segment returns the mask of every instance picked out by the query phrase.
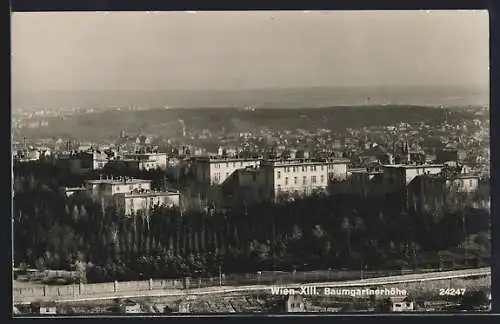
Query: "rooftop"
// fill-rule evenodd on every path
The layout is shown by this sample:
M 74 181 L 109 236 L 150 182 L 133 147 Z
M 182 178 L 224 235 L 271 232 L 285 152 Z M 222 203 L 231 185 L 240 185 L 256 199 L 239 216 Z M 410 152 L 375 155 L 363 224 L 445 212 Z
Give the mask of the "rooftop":
M 124 183 L 128 184 L 141 183 L 151 183 L 151 180 L 137 179 L 133 178 L 121 177 L 119 178 L 109 178 L 103 179 L 89 180 L 85 180 L 85 183 L 94 184 L 117 184 Z
M 388 168 L 403 168 L 407 169 L 416 168 L 422 168 L 437 167 L 441 167 L 441 168 L 445 166 L 444 164 L 393 164 L 391 165 L 383 165 L 383 167 Z
M 265 165 L 297 165 L 312 164 L 310 165 L 317 164 L 339 164 L 348 163 L 348 160 L 338 159 L 326 159 L 300 158 L 296 158 L 294 159 L 270 159 L 264 160 L 261 162 Z
M 132 191 L 128 193 L 125 193 L 117 194 L 117 196 L 122 196 L 126 198 L 135 197 L 146 197 L 167 196 L 171 196 L 178 195 L 181 193 L 178 191 L 171 190 L 163 191 L 145 190 L 143 191 Z
M 139 162 L 139 160 L 131 158 L 118 158 L 120 159 L 116 159 L 110 160 L 111 163 L 126 162 Z
M 257 161 L 261 160 L 260 158 L 256 157 L 234 157 L 214 156 L 198 156 L 191 158 L 194 160 L 208 162 L 213 162 L 217 163 L 218 162 L 230 162 L 249 161 Z
M 411 299 L 407 296 L 392 296 L 388 298 L 392 301 L 390 302 L 402 302 L 411 301 Z
M 165 155 L 168 153 L 156 152 L 130 152 L 125 155 L 143 155 L 152 156 L 161 155 Z
M 371 175 L 382 174 L 385 172 L 378 170 L 374 170 L 358 169 L 354 169 L 349 171 L 352 173 L 368 174 Z
M 446 179 L 450 180 L 459 179 L 475 179 L 475 178 L 479 179 L 479 176 L 474 174 L 468 174 L 448 173 L 439 173 L 441 174 L 436 174 L 422 175 L 424 176 L 437 179 Z
M 239 169 L 238 168 L 237 172 L 246 172 L 257 173 L 261 171 L 261 169 L 260 168 L 252 167 L 245 167 L 247 168 Z

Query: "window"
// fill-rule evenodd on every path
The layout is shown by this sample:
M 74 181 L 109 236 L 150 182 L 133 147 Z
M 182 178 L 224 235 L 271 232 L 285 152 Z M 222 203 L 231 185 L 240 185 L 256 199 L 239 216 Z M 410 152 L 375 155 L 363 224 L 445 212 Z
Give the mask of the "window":
M 310 166 L 309 169 L 311 171 L 313 171 L 313 166 Z
M 278 184 L 277 188 L 279 192 L 280 190 L 281 192 L 281 185 Z
M 241 160 L 240 162 L 240 166 L 243 166 L 243 162 Z
M 324 166 L 322 165 L 320 169 L 321 169 L 322 172 L 324 170 Z
M 311 179 L 311 183 L 314 184 L 316 183 L 316 176 L 312 176 Z
M 305 167 L 303 165 L 302 167 L 302 171 L 304 172 L 305 171 Z
M 296 168 L 294 167 L 292 167 L 292 172 L 295 172 L 296 170 Z
M 289 179 L 287 176 L 285 179 L 285 185 L 288 185 L 288 181 Z
M 227 171 L 226 174 L 226 178 L 229 177 L 229 173 Z
M 303 185 L 306 185 L 307 183 L 307 178 L 305 175 L 303 178 Z
M 298 177 L 294 177 L 294 184 L 297 184 L 298 182 Z
M 469 186 L 473 187 L 471 186 L 473 186 L 473 181 L 471 178 L 469 181 Z
M 236 163 L 234 161 L 232 164 L 233 168 L 236 167 Z
M 321 175 L 320 178 L 320 182 L 323 183 L 324 183 L 324 175 Z
M 229 162 L 226 162 L 226 167 L 229 167 Z
M 277 173 L 277 179 L 280 179 L 281 177 L 281 173 L 279 170 Z

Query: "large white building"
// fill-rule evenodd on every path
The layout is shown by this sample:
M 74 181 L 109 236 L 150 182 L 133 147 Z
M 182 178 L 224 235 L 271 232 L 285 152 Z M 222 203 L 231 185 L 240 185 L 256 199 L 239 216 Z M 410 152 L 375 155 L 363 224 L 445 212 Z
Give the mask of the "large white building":
M 151 180 L 147 180 L 131 178 L 124 177 L 114 178 L 108 178 L 110 177 L 93 180 L 85 180 L 85 186 L 91 195 L 95 198 L 106 197 L 110 197 L 118 193 L 130 192 L 130 191 L 143 189 L 147 190 L 151 190 Z
M 221 184 L 225 182 L 236 170 L 248 167 L 258 167 L 260 164 L 260 159 L 254 158 L 234 158 L 212 157 L 197 157 L 192 159 L 192 169 L 195 180 L 199 183 L 214 185 Z
M 166 169 L 168 161 L 166 153 L 136 153 L 132 154 L 125 154 L 124 157 L 126 159 L 130 159 L 139 161 L 139 169 L 144 170 L 162 169 Z
M 395 165 L 382 165 L 383 173 L 383 182 L 388 188 L 392 188 L 397 190 L 406 188 L 417 176 L 423 175 L 427 175 L 440 174 L 445 166 L 442 164 L 399 164 Z
M 329 163 L 325 161 L 305 159 L 294 159 L 276 160 L 263 160 L 259 167 L 248 167 L 244 169 L 236 170 L 234 178 L 232 193 L 236 200 L 251 202 L 262 201 L 275 201 L 282 197 L 298 195 L 305 195 L 310 194 L 316 190 L 322 191 L 326 190 L 328 183 L 328 167 Z
M 105 206 L 114 205 L 121 211 L 125 213 L 125 215 L 129 215 L 140 210 L 147 210 L 156 205 L 164 205 L 168 207 L 179 206 L 180 202 L 180 193 L 177 191 L 155 191 L 151 190 L 151 180 L 135 179 L 133 178 L 122 177 L 118 178 L 111 178 L 85 181 L 85 187 L 93 199 L 101 203 Z
M 287 193 L 298 194 L 309 193 L 316 189 L 323 190 L 327 188 L 328 184 L 328 162 L 324 161 L 317 161 L 305 159 L 290 159 L 288 160 L 272 160 L 262 161 L 261 167 L 265 175 L 265 186 L 270 192 L 272 196 L 276 197 L 281 193 Z
M 431 175 L 422 177 L 423 185 L 429 187 L 433 185 L 440 188 L 441 190 L 468 193 L 474 192 L 478 190 L 479 184 L 479 177 L 474 175 L 469 174 L 447 175 L 442 174 L 438 175 Z
M 92 199 L 106 206 L 112 205 L 114 203 L 113 196 L 120 193 L 128 193 L 137 190 L 151 190 L 151 181 L 124 177 L 115 178 L 111 178 L 107 178 L 94 180 L 86 180 L 84 185 Z
M 344 180 L 347 176 L 347 160 L 319 160 L 315 161 L 311 159 L 301 158 L 292 158 L 277 160 L 263 160 L 259 158 L 235 158 L 213 157 L 197 157 L 192 159 L 192 169 L 195 180 L 200 183 L 208 183 L 212 185 L 224 183 L 236 170 L 244 169 L 249 167 L 253 168 L 262 166 L 263 167 L 274 165 L 277 169 L 281 169 L 280 165 L 289 166 L 297 173 L 297 177 L 305 177 L 301 175 L 302 167 L 308 172 L 312 172 L 308 164 L 322 165 L 326 171 L 325 183 L 330 179 Z M 279 172 L 288 172 L 288 167 Z M 306 183 L 314 180 L 307 178 Z M 314 172 L 320 172 L 321 167 Z M 282 180 L 286 182 L 286 175 Z M 301 182 L 297 179 L 297 185 Z M 317 174 L 319 180 L 321 175 Z M 285 186 L 285 183 L 279 185 Z M 307 163 L 308 167 L 304 167 Z
M 235 194 L 239 195 L 238 199 L 250 202 L 261 201 L 275 201 L 280 197 L 310 194 L 316 190 L 322 191 L 326 190 L 332 173 L 339 179 L 345 179 L 347 172 L 347 165 L 339 161 L 333 162 L 329 161 L 302 159 L 289 159 L 285 160 L 263 160 L 260 167 L 250 167 L 236 171 L 236 184 L 234 190 Z M 331 168 L 332 164 L 335 168 Z
M 339 160 L 333 159 L 335 160 L 327 160 L 327 164 L 328 176 L 330 180 L 345 180 L 347 177 L 347 168 L 349 161 L 347 160 L 341 159 L 337 159 Z
M 98 170 L 103 168 L 107 164 L 109 160 L 108 156 L 104 152 L 93 150 L 89 150 L 87 151 L 74 153 L 69 156 L 70 168 L 72 172 L 76 173 L 85 172 L 91 170 Z
M 140 211 L 148 211 L 152 209 L 156 206 L 162 206 L 169 207 L 180 206 L 180 193 L 177 191 L 154 191 L 141 189 L 143 190 L 136 190 L 126 193 L 121 193 L 114 195 L 114 202 L 119 212 L 120 212 L 126 216 L 129 216 Z
M 415 178 L 408 188 L 408 206 L 415 208 L 427 208 L 438 200 L 441 204 L 449 199 L 463 199 L 479 190 L 479 177 L 471 174 L 466 174 L 443 172 L 444 173 L 431 175 L 429 174 L 419 176 Z M 486 202 L 482 202 L 474 201 L 473 205 L 484 208 Z M 463 200 L 464 203 L 469 203 L 472 201 Z M 457 192 L 462 195 L 457 196 Z

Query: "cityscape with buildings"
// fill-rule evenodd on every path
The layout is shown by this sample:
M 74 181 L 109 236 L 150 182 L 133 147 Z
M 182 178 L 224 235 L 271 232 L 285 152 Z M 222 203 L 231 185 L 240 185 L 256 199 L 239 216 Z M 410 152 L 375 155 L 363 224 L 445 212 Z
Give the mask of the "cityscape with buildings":
M 395 95 L 376 99 L 377 88 L 338 89 L 333 87 L 288 90 L 295 93 L 315 93 L 304 108 L 288 107 L 286 97 L 267 106 L 265 96 L 239 94 L 238 105 L 226 92 L 214 107 L 211 96 L 190 92 L 200 105 L 189 106 L 188 101 L 172 104 L 167 95 L 162 104 L 133 103 L 89 104 L 83 100 L 78 105 L 16 104 L 12 107 L 13 219 L 13 314 L 191 314 L 222 313 L 358 313 L 491 311 L 490 236 L 490 123 L 488 99 L 483 97 L 481 103 L 457 89 L 466 104 L 451 100 L 450 92 L 431 86 L 413 91 L 442 104 L 409 104 Z M 334 104 L 339 92 L 349 92 L 353 103 Z

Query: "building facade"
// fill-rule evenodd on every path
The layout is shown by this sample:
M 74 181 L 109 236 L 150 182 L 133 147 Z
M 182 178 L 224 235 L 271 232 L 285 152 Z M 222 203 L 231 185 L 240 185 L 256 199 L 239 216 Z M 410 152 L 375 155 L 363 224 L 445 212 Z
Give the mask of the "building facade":
M 197 157 L 192 159 L 192 170 L 194 179 L 199 183 L 214 185 L 223 184 L 236 170 L 248 167 L 258 167 L 260 164 L 260 160 L 252 158 L 232 158 L 210 157 Z
M 125 154 L 124 157 L 126 159 L 130 159 L 139 161 L 139 168 L 142 170 L 146 170 L 161 169 L 163 170 L 167 168 L 167 163 L 168 161 L 166 153 L 135 153 L 133 154 Z
M 396 165 L 382 165 L 383 175 L 383 181 L 385 186 L 387 186 L 388 190 L 404 190 L 417 176 L 422 175 L 428 174 L 432 175 L 441 173 L 444 167 L 443 164 L 400 164 Z
M 113 196 L 117 194 L 144 190 L 151 191 L 151 180 L 146 180 L 123 177 L 117 178 L 110 178 L 94 180 L 85 180 L 85 187 L 92 198 L 96 201 L 101 202 L 106 205 L 113 203 Z
M 91 170 L 98 170 L 103 168 L 109 162 L 108 156 L 104 153 L 99 151 L 93 150 L 88 150 L 90 151 L 79 152 L 71 154 L 69 158 L 70 162 L 70 168 L 72 172 L 76 173 L 85 172 Z
M 132 172 L 141 170 L 141 161 L 133 159 L 114 159 L 109 161 L 106 165 L 106 168 L 123 171 L 124 172 Z
M 85 187 L 88 194 L 96 201 L 105 206 L 113 205 L 122 213 L 126 216 L 131 215 L 139 211 L 148 211 L 157 206 L 164 206 L 169 207 L 180 206 L 180 192 L 176 191 L 156 191 L 151 189 L 151 180 L 136 179 L 123 177 L 113 179 L 111 178 L 85 181 Z
M 180 193 L 177 191 L 154 191 L 141 189 L 143 190 L 136 190 L 126 193 L 119 193 L 113 196 L 114 202 L 119 212 L 126 216 L 132 215 L 138 212 L 146 212 L 151 210 L 157 206 L 169 207 L 170 208 L 180 206 Z
M 238 170 L 234 172 L 232 177 L 234 181 L 230 182 L 226 194 L 227 199 L 232 203 L 246 203 L 248 204 L 265 201 L 269 199 L 269 195 L 265 189 L 266 187 L 266 175 L 263 168 L 257 167 L 246 167 L 248 168 Z
M 328 183 L 328 162 L 324 161 L 317 161 L 304 159 L 288 160 L 268 160 L 262 161 L 261 167 L 263 171 L 264 193 L 269 199 L 275 199 L 284 194 L 309 194 L 316 190 L 326 190 Z
M 328 176 L 329 180 L 337 180 L 341 181 L 346 179 L 347 177 L 347 172 L 348 160 L 345 160 L 341 159 L 339 160 L 328 160 L 327 163 L 327 168 Z
M 362 169 L 364 170 L 352 170 L 351 175 L 348 180 L 349 188 L 349 192 L 358 194 L 363 196 L 384 194 L 388 191 L 383 185 L 383 171 L 381 171 Z

